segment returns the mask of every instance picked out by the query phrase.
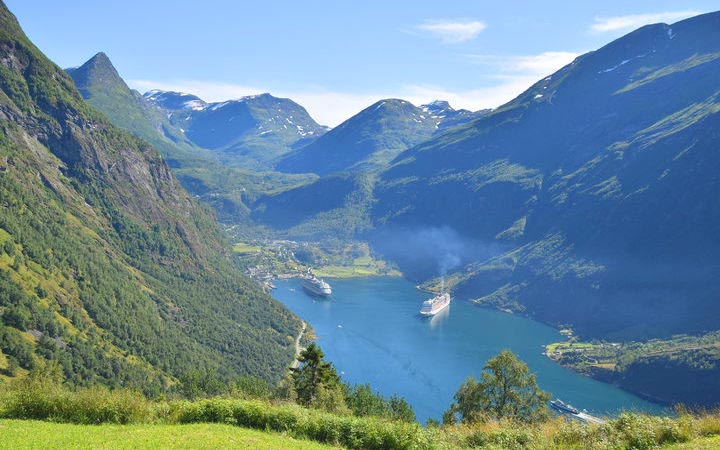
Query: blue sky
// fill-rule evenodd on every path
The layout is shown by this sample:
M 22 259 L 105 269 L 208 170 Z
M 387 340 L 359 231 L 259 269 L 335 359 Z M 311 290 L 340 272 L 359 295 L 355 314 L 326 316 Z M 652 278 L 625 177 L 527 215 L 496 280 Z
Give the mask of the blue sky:
M 178 90 L 194 93 L 211 102 L 264 92 L 293 99 L 304 105 L 319 122 L 333 126 L 381 98 L 399 97 L 420 105 L 437 98 L 449 100 L 453 106 L 474 109 L 496 107 L 514 97 L 536 80 L 556 70 L 581 53 L 595 49 L 643 24 L 676 21 L 695 14 L 720 9 L 720 1 L 610 0 L 601 1 L 456 0 L 402 2 L 366 0 L 361 2 L 323 1 L 283 1 L 177 0 L 173 1 L 133 0 L 106 2 L 94 0 L 5 0 L 31 39 L 55 62 L 65 68 L 79 65 L 99 51 L 106 52 L 128 84 L 142 92 L 154 88 Z

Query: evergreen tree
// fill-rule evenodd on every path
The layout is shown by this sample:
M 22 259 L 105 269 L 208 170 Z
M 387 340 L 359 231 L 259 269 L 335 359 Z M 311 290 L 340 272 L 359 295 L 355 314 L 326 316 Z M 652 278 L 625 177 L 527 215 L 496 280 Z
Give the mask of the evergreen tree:
M 315 343 L 311 343 L 300 355 L 298 359 L 300 363 L 299 367 L 291 369 L 298 403 L 304 406 L 312 406 L 316 404 L 319 390 L 338 387 L 340 383 L 340 379 L 331 363 L 323 360 L 324 354 L 320 348 Z

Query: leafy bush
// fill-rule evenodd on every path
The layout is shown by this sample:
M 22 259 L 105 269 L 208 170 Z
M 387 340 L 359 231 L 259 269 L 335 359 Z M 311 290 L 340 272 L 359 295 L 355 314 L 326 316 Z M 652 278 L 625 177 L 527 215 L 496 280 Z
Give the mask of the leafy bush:
M 339 416 L 312 409 L 306 409 L 296 405 L 271 405 L 262 401 L 218 399 L 208 399 L 193 402 L 183 401 L 170 403 L 170 420 L 179 423 L 211 422 L 216 423 L 229 423 L 244 427 L 282 432 L 286 432 L 298 438 L 306 438 L 322 442 L 337 444 L 351 448 L 386 449 L 426 448 L 431 447 L 428 435 L 419 424 L 371 418 L 361 418 L 349 416 Z
M 139 393 L 127 390 L 110 391 L 101 387 L 85 388 L 71 391 L 58 384 L 46 379 L 27 378 L 13 383 L 5 389 L 2 398 L 4 407 L 0 410 L 0 415 L 5 418 L 47 420 L 85 424 L 115 423 L 122 424 L 151 421 L 156 415 L 152 404 Z

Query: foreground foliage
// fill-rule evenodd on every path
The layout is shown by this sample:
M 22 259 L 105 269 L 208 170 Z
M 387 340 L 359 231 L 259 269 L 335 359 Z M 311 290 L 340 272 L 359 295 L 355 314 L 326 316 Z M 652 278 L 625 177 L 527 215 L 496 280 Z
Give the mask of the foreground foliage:
M 469 377 L 455 394 L 455 401 L 444 415 L 444 422 L 450 424 L 454 423 L 458 415 L 464 423 L 481 422 L 488 419 L 511 419 L 517 421 L 530 422 L 541 421 L 548 417 L 547 403 L 551 398 L 550 394 L 540 390 L 536 382 L 535 375 L 529 372 L 528 366 L 517 358 L 510 350 L 503 350 L 496 356 L 490 359 L 484 367 L 479 381 Z
M 275 401 L 217 397 L 193 401 L 149 401 L 137 393 L 125 390 L 110 391 L 105 388 L 83 388 L 72 390 L 45 379 L 29 378 L 21 382 L 0 384 L 0 418 L 40 420 L 70 424 L 116 424 L 116 427 L 84 428 L 73 425 L 53 425 L 35 422 L 0 421 L 0 448 L 53 448 L 44 444 L 41 433 L 53 433 L 60 436 L 55 448 L 67 447 L 66 440 L 73 436 L 90 448 L 101 446 L 97 441 L 105 429 L 110 442 L 138 439 L 137 434 L 148 434 L 139 445 L 168 447 L 163 443 L 171 439 L 192 448 L 207 448 L 224 437 L 242 443 L 245 438 L 257 439 L 251 448 L 303 448 L 306 443 L 289 439 L 306 439 L 351 448 L 416 449 L 431 448 L 590 449 L 645 449 L 684 444 L 686 448 L 702 448 L 720 437 L 720 413 L 691 414 L 681 411 L 674 417 L 657 417 L 626 413 L 599 426 L 555 418 L 530 423 L 511 420 L 488 420 L 480 423 L 423 427 L 419 424 L 378 418 L 336 414 Z M 260 435 L 235 432 L 229 425 L 283 434 L 283 438 L 269 433 Z M 217 428 L 204 426 L 190 427 L 186 424 L 213 423 L 225 425 Z
M 116 450 L 157 449 L 209 449 L 226 448 L 265 449 L 323 449 L 331 447 L 315 442 L 295 439 L 289 436 L 240 428 L 229 425 L 215 424 L 164 425 L 154 424 L 128 425 L 78 425 L 60 424 L 34 421 L 0 420 L 0 448 L 27 449 L 39 449 L 111 448 Z

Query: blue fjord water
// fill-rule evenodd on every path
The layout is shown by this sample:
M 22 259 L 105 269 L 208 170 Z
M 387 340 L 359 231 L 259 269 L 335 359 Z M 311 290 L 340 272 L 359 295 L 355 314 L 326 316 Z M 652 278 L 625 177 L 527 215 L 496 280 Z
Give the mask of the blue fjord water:
M 318 343 L 346 382 L 367 383 L 386 396 L 396 393 L 404 397 L 413 407 L 419 421 L 424 422 L 430 417 L 439 419 L 451 403 L 454 392 L 468 376 L 478 377 L 485 362 L 504 348 L 512 349 L 535 372 L 541 388 L 581 409 L 597 415 L 612 415 L 624 410 L 643 411 L 653 413 L 662 412 L 663 408 L 610 385 L 577 374 L 558 365 L 542 355 L 543 345 L 564 339 L 559 332 L 551 327 L 529 319 L 475 306 L 465 301 L 453 301 L 448 309 L 429 319 L 417 314 L 421 304 L 429 296 L 419 291 L 406 279 L 389 278 L 332 279 L 333 295 L 328 299 L 313 299 L 302 290 L 299 280 L 277 281 L 274 296 L 315 329 Z

